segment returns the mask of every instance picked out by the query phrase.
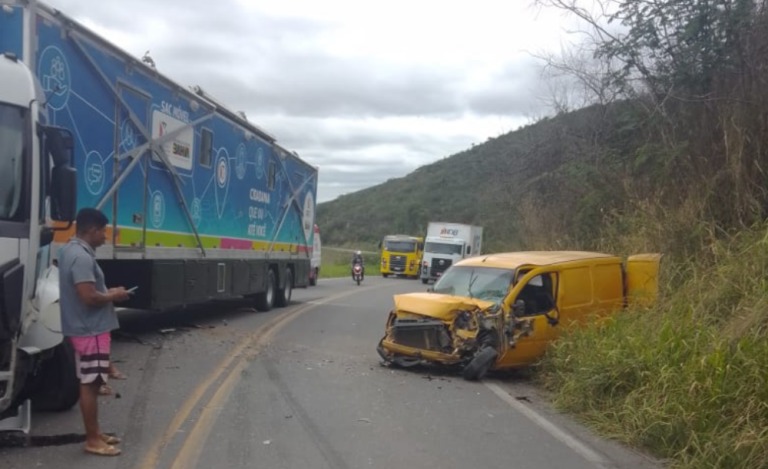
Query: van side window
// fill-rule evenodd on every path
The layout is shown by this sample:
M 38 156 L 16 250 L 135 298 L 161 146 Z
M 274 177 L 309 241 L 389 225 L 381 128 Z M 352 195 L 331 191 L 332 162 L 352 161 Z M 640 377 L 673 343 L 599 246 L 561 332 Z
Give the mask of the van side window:
M 555 305 L 552 274 L 541 274 L 529 280 L 527 284 L 522 289 L 517 299 L 523 300 L 525 308 L 525 316 L 544 314 L 552 310 Z

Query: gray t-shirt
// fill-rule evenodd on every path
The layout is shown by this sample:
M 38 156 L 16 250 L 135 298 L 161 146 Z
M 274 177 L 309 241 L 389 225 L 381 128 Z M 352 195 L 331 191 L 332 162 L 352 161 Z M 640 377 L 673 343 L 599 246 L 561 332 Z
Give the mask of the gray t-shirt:
M 94 282 L 96 290 L 103 293 L 107 292 L 104 275 L 96 260 L 94 251 L 86 242 L 77 238 L 73 238 L 60 249 L 58 255 L 61 318 L 62 322 L 62 331 L 65 336 L 93 336 L 119 328 L 117 316 L 112 303 L 96 307 L 89 306 L 82 302 L 77 294 L 76 287 L 77 283 Z

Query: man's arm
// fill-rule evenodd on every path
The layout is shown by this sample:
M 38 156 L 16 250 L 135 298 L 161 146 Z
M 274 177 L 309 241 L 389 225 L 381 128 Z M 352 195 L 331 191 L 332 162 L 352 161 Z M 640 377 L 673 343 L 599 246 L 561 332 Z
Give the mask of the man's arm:
M 108 292 L 104 293 L 98 291 L 95 286 L 95 282 L 82 282 L 75 285 L 79 299 L 88 306 L 95 307 L 100 306 L 114 302 L 127 300 L 129 298 L 129 294 L 124 287 L 118 287 L 109 289 Z

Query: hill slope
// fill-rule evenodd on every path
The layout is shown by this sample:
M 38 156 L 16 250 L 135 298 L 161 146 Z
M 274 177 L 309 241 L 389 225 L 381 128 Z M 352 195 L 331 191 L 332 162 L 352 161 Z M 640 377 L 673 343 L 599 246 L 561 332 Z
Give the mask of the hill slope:
M 525 219 L 525 213 L 547 204 L 550 212 L 568 215 L 557 222 L 571 224 L 577 231 L 589 224 L 590 217 L 620 205 L 622 201 L 614 195 L 617 185 L 611 179 L 627 164 L 623 155 L 634 154 L 629 149 L 637 146 L 642 137 L 637 115 L 630 104 L 622 103 L 607 107 L 595 106 L 541 121 L 501 136 L 416 170 L 408 175 L 319 205 L 317 218 L 326 243 L 375 242 L 385 235 L 395 233 L 421 234 L 430 220 L 478 224 L 485 227 L 486 247 L 491 248 L 511 247 L 522 243 L 527 231 L 536 231 L 539 223 Z

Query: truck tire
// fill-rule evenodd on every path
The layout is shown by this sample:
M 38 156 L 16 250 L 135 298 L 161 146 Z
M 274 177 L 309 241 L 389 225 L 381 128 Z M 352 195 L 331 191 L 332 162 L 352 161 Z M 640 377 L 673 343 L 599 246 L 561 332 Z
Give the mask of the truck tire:
M 258 294 L 255 297 L 255 306 L 258 311 L 266 312 L 271 310 L 274 305 L 275 301 L 276 281 L 274 271 L 270 269 L 268 272 L 267 279 L 266 291 Z
M 382 273 L 382 277 L 384 278 L 388 278 L 389 274 Z
M 32 402 L 33 409 L 37 411 L 66 411 L 73 407 L 78 401 L 80 384 L 76 374 L 74 351 L 69 341 L 67 339 L 53 349 L 52 356 L 43 362 L 34 383 L 34 387 L 30 397 Z
M 286 269 L 285 274 L 284 272 L 285 277 L 284 284 L 283 288 L 276 291 L 275 300 L 275 305 L 279 307 L 285 307 L 290 303 L 292 295 L 293 285 L 293 280 L 292 273 L 290 269 Z
M 464 379 L 471 381 L 480 380 L 488 372 L 499 353 L 492 347 L 483 347 L 465 367 L 462 372 Z
M 421 280 L 423 284 L 428 284 L 429 282 L 430 281 L 426 278 L 422 278 Z

